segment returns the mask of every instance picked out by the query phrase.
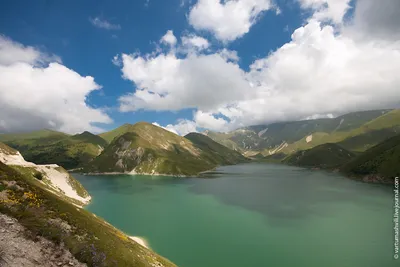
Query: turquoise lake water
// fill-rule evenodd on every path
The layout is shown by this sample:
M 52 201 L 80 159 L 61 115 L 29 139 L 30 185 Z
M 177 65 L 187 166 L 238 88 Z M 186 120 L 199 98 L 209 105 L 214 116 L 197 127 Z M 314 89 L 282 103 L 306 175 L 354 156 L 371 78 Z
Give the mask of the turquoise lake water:
M 125 175 L 111 176 L 87 176 L 75 175 L 92 195 L 92 203 L 86 208 L 130 235 L 145 237 L 153 250 L 182 267 L 292 267 L 383 267 L 400 266 L 400 261 L 393 260 L 393 193 L 391 187 L 360 183 L 335 174 L 280 165 L 252 163 L 219 168 L 205 178 L 178 178 L 158 176 L 129 176 Z

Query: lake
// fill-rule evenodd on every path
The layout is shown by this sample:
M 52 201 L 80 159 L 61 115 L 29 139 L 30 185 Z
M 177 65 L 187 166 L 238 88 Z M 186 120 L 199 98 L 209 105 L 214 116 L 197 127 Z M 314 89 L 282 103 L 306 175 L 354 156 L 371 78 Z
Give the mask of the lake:
M 224 166 L 202 178 L 177 178 L 161 176 L 126 175 L 104 176 L 90 176 L 74 175 L 86 188 L 93 198 L 88 210 L 103 218 L 129 235 L 145 237 L 153 250 L 182 267 L 251 267 L 256 266 L 289 267 L 382 267 L 399 266 L 400 261 L 393 260 L 393 193 L 391 187 L 357 182 L 336 174 L 281 165 L 251 163 L 232 166 Z

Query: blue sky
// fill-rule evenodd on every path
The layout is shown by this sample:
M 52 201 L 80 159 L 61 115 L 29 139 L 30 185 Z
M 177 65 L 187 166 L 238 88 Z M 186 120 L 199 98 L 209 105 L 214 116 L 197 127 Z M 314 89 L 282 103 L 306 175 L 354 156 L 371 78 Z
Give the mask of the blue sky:
M 80 131 L 84 128 L 95 131 L 112 129 L 122 124 L 140 121 L 155 122 L 181 134 L 191 130 L 210 129 L 224 131 L 247 125 L 322 116 L 331 116 L 354 110 L 395 106 L 397 102 L 389 101 L 394 92 L 392 87 L 387 87 L 387 96 L 376 105 L 369 105 L 367 100 L 375 96 L 369 93 L 363 101 L 358 98 L 358 88 L 350 88 L 354 81 L 362 80 L 365 73 L 356 73 L 345 89 L 349 92 L 354 89 L 355 95 L 344 93 L 340 85 L 333 89 L 354 101 L 354 105 L 344 103 L 338 107 L 325 107 L 316 100 L 309 102 L 296 91 L 297 86 L 317 87 L 324 83 L 324 76 L 314 85 L 308 85 L 304 73 L 281 73 L 286 63 L 293 67 L 288 72 L 301 68 L 301 62 L 286 62 L 301 52 L 303 62 L 313 61 L 306 71 L 319 70 L 332 62 L 319 62 L 317 57 L 309 51 L 293 51 L 289 54 L 280 47 L 295 41 L 298 47 L 309 41 L 308 47 L 326 42 L 333 47 L 323 52 L 330 58 L 332 49 L 340 49 L 334 54 L 346 54 L 346 49 L 340 44 L 331 43 L 329 38 L 336 38 L 338 43 L 345 37 L 351 40 L 344 42 L 351 54 L 356 52 L 350 41 L 355 40 L 355 30 L 364 27 L 367 23 L 354 20 L 357 2 L 346 0 L 339 0 L 343 6 L 335 6 L 332 0 L 239 0 L 245 3 L 237 8 L 245 10 L 250 4 L 249 10 L 230 14 L 226 3 L 206 4 L 208 0 L 200 1 L 165 0 L 87 1 L 3 1 L 0 5 L 0 32 L 6 44 L 20 48 L 25 53 L 30 47 L 38 53 L 37 57 L 46 58 L 45 63 L 39 66 L 31 62 L 25 62 L 35 68 L 46 68 L 53 60 L 82 77 L 91 76 L 102 89 L 84 89 L 71 99 L 83 102 L 90 110 L 100 110 L 102 114 L 93 119 L 82 111 L 77 111 L 75 118 L 82 114 L 82 120 L 73 125 L 67 121 L 68 115 L 50 115 L 48 110 L 26 110 L 27 114 L 34 114 L 41 119 L 36 127 L 28 123 L 18 125 L 0 117 L 0 130 L 4 132 L 25 130 L 24 125 L 30 125 L 27 130 L 42 126 L 72 132 Z M 195 36 L 206 39 L 207 47 L 185 46 L 182 41 L 185 36 L 189 39 Z M 151 96 L 157 95 L 162 96 L 171 95 L 171 100 L 146 100 L 146 96 L 133 95 L 138 88 Z M 160 41 L 167 31 L 172 31 L 177 41 L 173 44 Z M 241 32 L 241 27 L 230 23 L 241 20 L 250 24 L 248 31 Z M 15 117 L 24 110 L 22 102 L 18 108 L 11 107 L 6 110 Z M 131 94 L 129 108 L 122 108 L 120 97 Z M 296 40 L 292 40 L 292 33 L 303 26 L 308 28 Z M 226 59 L 222 55 L 222 49 L 238 54 L 236 59 Z M 40 90 L 33 79 L 26 96 Z M 203 80 L 208 88 L 201 96 L 202 87 L 190 84 Z M 9 81 L 0 91 L 11 91 L 16 82 Z M 398 65 L 397 46 L 386 53 L 396 53 L 392 66 Z M 213 64 L 222 73 L 208 72 L 206 65 Z M 48 89 L 57 98 L 57 89 L 51 82 Z M 215 16 L 212 11 L 214 7 L 220 11 L 226 8 L 227 12 Z M 284 109 L 277 108 L 279 100 L 286 103 Z M 173 83 L 181 77 L 185 80 L 180 85 Z M 182 66 L 171 72 L 177 61 Z M 187 99 L 178 102 L 183 94 L 188 95 Z M 361 47 L 370 42 L 365 36 L 364 40 Z M 163 66 L 151 70 L 151 64 Z M 369 39 L 371 30 L 367 28 L 365 32 Z M 254 62 L 263 66 L 250 68 Z M 213 82 L 226 74 L 223 81 Z M 370 72 L 383 72 L 383 67 Z M 74 105 L 65 110 L 78 110 Z M 254 12 L 246 20 L 246 12 Z M 137 65 L 140 59 L 148 64 Z M 310 31 L 315 31 L 322 36 L 317 37 Z M 219 32 L 219 27 L 228 27 L 224 31 Z M 70 103 L 69 96 L 65 96 L 64 101 Z M 242 84 L 240 88 L 230 89 L 238 84 Z M 368 6 L 371 0 L 364 0 Z M 181 85 L 180 91 L 173 91 Z M 218 91 L 219 97 L 212 95 Z M 332 28 L 331 34 L 326 27 Z M 238 74 L 242 80 L 236 80 Z M 197 8 L 197 15 L 192 11 Z M 48 60 L 50 54 L 53 59 Z

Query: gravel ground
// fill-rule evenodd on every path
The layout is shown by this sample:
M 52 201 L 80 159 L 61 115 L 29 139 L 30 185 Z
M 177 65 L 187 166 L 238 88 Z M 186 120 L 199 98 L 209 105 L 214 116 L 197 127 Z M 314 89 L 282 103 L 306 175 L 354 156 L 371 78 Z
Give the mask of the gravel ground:
M 25 228 L 15 219 L 1 213 L 0 214 L 0 267 L 34 267 L 38 266 L 61 267 L 69 267 L 73 266 L 78 267 L 88 266 L 77 261 L 73 255 L 61 245 L 57 245 L 41 237 L 37 238 L 37 243 L 29 239 L 24 236 Z

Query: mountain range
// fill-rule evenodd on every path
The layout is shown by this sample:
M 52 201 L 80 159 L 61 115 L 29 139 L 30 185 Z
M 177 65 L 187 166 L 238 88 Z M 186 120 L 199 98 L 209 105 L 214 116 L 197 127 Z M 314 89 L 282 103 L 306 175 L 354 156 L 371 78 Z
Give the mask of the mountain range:
M 121 173 L 184 176 L 194 176 L 218 166 L 249 162 L 251 159 L 258 162 L 275 162 L 309 168 L 324 169 L 341 173 L 349 177 L 366 182 L 394 184 L 394 177 L 400 176 L 400 110 L 381 110 L 352 113 L 336 118 L 289 122 L 247 127 L 226 133 L 219 133 L 208 131 L 201 133 L 190 133 L 185 136 L 179 136 L 160 127 L 144 122 L 133 124 L 126 124 L 116 129 L 97 135 L 87 132 L 75 135 L 70 135 L 50 130 L 44 130 L 27 133 L 0 135 L 0 213 L 16 218 L 32 238 L 43 237 L 58 244 L 63 243 L 76 259 L 95 267 L 100 261 L 119 266 L 175 266 L 174 264 L 131 240 L 127 235 L 96 216 L 81 208 L 91 200 L 90 195 L 80 183 L 63 168 L 86 173 Z
M 379 110 L 355 112 L 343 115 L 332 119 L 328 118 L 288 122 L 282 122 L 241 128 L 227 133 L 221 133 L 209 131 L 203 133 L 215 141 L 232 149 L 239 151 L 248 156 L 254 156 L 259 153 L 265 156 L 279 153 L 290 154 L 300 150 L 309 149 L 318 145 L 329 143 L 339 143 L 345 148 L 354 152 L 362 152 L 386 139 L 396 135 L 400 132 L 400 110 Z
M 88 132 L 75 135 L 70 135 L 50 130 L 43 130 L 29 133 L 11 134 L 0 134 L 0 141 L 20 151 L 27 160 L 39 164 L 57 164 L 65 168 L 86 173 L 132 173 L 158 175 L 192 176 L 219 166 L 246 162 L 251 159 L 261 161 L 280 162 L 307 167 L 322 168 L 337 168 L 357 158 L 360 154 L 364 154 L 377 145 L 400 134 L 400 110 L 392 110 L 388 109 L 356 112 L 343 115 L 336 118 L 328 118 L 288 122 L 282 122 L 263 125 L 251 126 L 224 133 L 214 132 L 208 130 L 202 133 L 190 133 L 185 136 L 179 136 L 160 127 L 144 122 L 133 124 L 125 124 L 113 130 L 96 135 Z M 346 171 L 349 175 L 353 172 Z
M 124 172 L 146 174 L 189 175 L 195 175 L 201 172 L 209 170 L 221 165 L 235 164 L 241 162 L 245 162 L 246 158 L 238 152 L 231 150 L 220 144 L 201 134 L 195 133 L 190 134 L 184 137 L 179 136 L 160 127 L 145 122 L 141 122 L 134 125 L 124 125 L 112 131 L 100 135 L 106 140 L 110 142 L 103 152 L 85 167 L 83 171 L 92 173 L 117 172 Z

